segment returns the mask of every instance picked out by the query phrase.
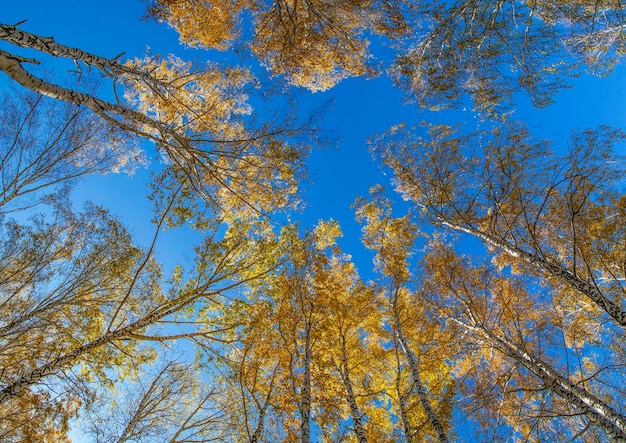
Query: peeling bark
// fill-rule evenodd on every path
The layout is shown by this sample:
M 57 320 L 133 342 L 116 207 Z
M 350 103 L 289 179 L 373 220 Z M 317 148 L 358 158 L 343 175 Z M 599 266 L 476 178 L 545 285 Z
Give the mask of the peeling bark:
M 97 56 L 79 49 L 63 45 L 58 43 L 51 37 L 43 37 L 27 32 L 20 30 L 15 26 L 0 24 L 0 39 L 8 42 L 20 47 L 32 49 L 57 57 L 61 57 L 83 62 L 88 65 L 93 66 L 106 73 L 117 75 L 127 74 L 146 78 L 150 78 L 149 73 L 120 64 L 117 60 L 123 53 L 113 59 Z
M 0 49 L 0 69 L 17 83 L 30 90 L 45 96 L 77 105 L 86 107 L 110 123 L 139 136 L 148 138 L 163 146 L 176 149 L 189 145 L 186 140 L 160 123 L 138 112 L 121 105 L 106 101 L 85 93 L 65 88 L 41 79 L 31 74 L 22 65 L 24 60 Z M 154 133 L 146 132 L 141 126 L 151 129 Z
M 403 427 L 406 443 L 413 443 L 413 433 L 408 419 L 406 403 L 406 398 L 407 394 L 403 394 L 401 390 L 401 365 L 399 353 L 399 345 L 397 337 L 394 334 L 394 345 L 397 369 L 395 386 L 398 399 L 398 406 Z
M 311 376 L 310 372 L 311 354 L 311 326 L 309 322 L 307 322 L 305 330 L 304 368 L 301 404 L 301 443 L 310 443 L 310 424 L 311 402 Z

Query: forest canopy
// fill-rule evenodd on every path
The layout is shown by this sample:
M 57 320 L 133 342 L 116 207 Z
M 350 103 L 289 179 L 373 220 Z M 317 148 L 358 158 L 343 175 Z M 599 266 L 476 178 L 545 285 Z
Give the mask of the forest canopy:
M 50 37 L 18 6 L 20 19 L 0 26 L 0 440 L 10 442 L 277 442 L 626 441 L 626 230 L 625 123 L 619 119 L 574 128 L 556 109 L 566 93 L 574 110 L 607 108 L 610 102 L 597 90 L 589 97 L 584 85 L 622 76 L 626 25 L 621 3 L 614 1 L 454 1 L 414 2 L 407 0 L 148 0 L 136 3 L 137 25 L 154 31 L 141 37 L 157 48 L 135 52 L 131 36 L 105 42 L 109 55 L 64 29 Z M 314 163 L 320 149 L 349 152 L 342 164 Z M 368 189 L 342 207 L 338 195 L 353 181 Z M 316 186 L 317 169 L 335 167 L 331 192 Z M 114 174 L 118 184 L 79 193 L 86 182 Z M 366 132 L 368 138 L 353 146 L 335 135 L 336 130 Z M 349 112 L 337 117 L 331 105 L 311 105 L 330 99 L 350 102 Z M 364 97 L 376 126 L 359 119 Z M 538 127 L 528 115 L 549 115 L 550 126 Z M 323 202 L 325 216 L 307 209 L 314 197 Z M 115 191 L 124 205 L 108 205 L 102 197 Z M 95 20 L 95 10 L 65 10 Z M 344 93 L 349 82 L 359 82 L 358 92 Z M 383 98 L 396 90 L 404 103 Z M 370 175 L 366 163 L 380 170 Z

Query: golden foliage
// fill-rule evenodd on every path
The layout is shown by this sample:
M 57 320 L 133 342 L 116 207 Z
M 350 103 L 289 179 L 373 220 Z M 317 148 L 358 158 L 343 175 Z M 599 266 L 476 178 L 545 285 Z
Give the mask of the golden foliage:
M 406 31 L 406 26 L 399 7 L 388 2 L 365 0 L 333 1 L 309 0 L 305 1 L 281 0 L 275 2 L 235 0 L 225 2 L 190 0 L 154 0 L 150 13 L 158 19 L 166 22 L 178 32 L 182 41 L 189 45 L 224 50 L 232 40 L 242 34 L 240 27 L 246 12 L 251 15 L 254 27 L 249 44 L 252 51 L 274 75 L 284 75 L 290 84 L 307 88 L 313 91 L 321 91 L 330 88 L 346 77 L 363 75 L 370 72 L 367 34 L 399 35 Z

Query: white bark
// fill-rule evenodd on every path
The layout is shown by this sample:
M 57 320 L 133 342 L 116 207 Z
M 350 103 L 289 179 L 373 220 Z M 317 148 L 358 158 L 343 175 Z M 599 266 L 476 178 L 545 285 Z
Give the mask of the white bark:
M 403 333 L 397 305 L 397 291 L 392 296 L 392 306 L 394 318 L 395 335 L 405 356 L 411 372 L 413 384 L 417 391 L 420 402 L 426 414 L 428 421 L 436 433 L 440 443 L 448 443 L 448 437 L 432 406 L 425 387 L 422 383 L 416 358 L 406 338 Z
M 485 242 L 501 249 L 511 255 L 560 280 L 589 298 L 599 307 L 608 314 L 621 326 L 626 327 L 626 311 L 608 298 L 601 292 L 597 286 L 582 279 L 576 275 L 564 266 L 558 263 L 554 263 L 530 253 L 501 239 L 472 227 L 449 222 L 441 220 L 441 223 L 449 228 L 476 236 Z
M 310 372 L 311 356 L 311 326 L 309 322 L 307 322 L 305 330 L 304 368 L 301 405 L 301 443 L 310 443 L 310 424 L 311 402 L 311 376 Z
M 253 434 L 250 438 L 251 443 L 258 443 L 262 438 L 264 430 L 264 425 L 265 415 L 267 411 L 272 394 L 278 365 L 274 369 L 271 380 L 269 388 L 263 404 L 259 409 L 259 416 L 257 425 Z
M 125 75 L 130 75 L 143 78 L 152 82 L 156 80 L 147 72 L 121 64 L 117 60 L 122 54 L 112 59 L 105 58 L 71 47 L 57 43 L 52 37 L 43 37 L 20 30 L 15 26 L 0 24 L 0 40 L 4 40 L 17 46 L 36 50 L 57 57 L 61 57 L 85 63 L 87 65 L 95 67 L 104 73 L 114 77 Z
M 190 304 L 201 298 L 210 298 L 218 295 L 222 292 L 244 284 L 248 281 L 259 277 L 262 273 L 243 281 L 235 282 L 228 286 L 214 291 L 208 290 L 210 284 L 215 282 L 210 282 L 193 292 L 188 293 L 160 306 L 140 319 L 116 330 L 108 330 L 99 338 L 83 345 L 70 352 L 59 357 L 43 365 L 20 377 L 0 390 L 0 405 L 5 403 L 17 397 L 29 387 L 37 383 L 47 376 L 52 375 L 64 368 L 74 364 L 87 354 L 106 345 L 119 340 L 133 339 L 138 332 L 162 319 L 179 311 Z
M 457 319 L 452 319 L 466 329 L 477 334 L 487 343 L 511 358 L 541 379 L 545 386 L 584 413 L 592 422 L 603 430 L 610 437 L 617 441 L 626 442 L 626 418 L 605 402 L 595 396 L 579 385 L 572 382 L 567 378 L 561 375 L 556 369 L 525 351 L 505 337 L 499 337 L 493 332 L 479 325 L 469 325 Z
M 106 101 L 85 93 L 65 88 L 41 79 L 31 74 L 22 65 L 24 60 L 0 49 L 0 69 L 17 83 L 30 90 L 39 94 L 80 106 L 85 106 L 109 122 L 125 130 L 130 131 L 134 134 L 152 139 L 160 144 L 172 147 L 177 147 L 171 144 L 171 139 L 175 139 L 181 146 L 187 143 L 179 136 L 160 123 L 140 113 L 121 105 Z M 141 126 L 152 129 L 155 133 L 149 133 L 143 130 Z
M 353 421 L 355 434 L 356 434 L 358 443 L 367 443 L 367 439 L 365 433 L 363 421 L 363 415 L 358 408 L 352 386 L 352 383 L 350 379 L 345 336 L 342 333 L 340 337 L 341 355 L 341 365 L 340 369 L 342 381 L 346 390 L 346 398 L 348 402 Z
M 408 419 L 406 401 L 407 393 L 402 393 L 401 387 L 402 369 L 399 353 L 399 345 L 397 337 L 394 334 L 394 348 L 395 352 L 397 369 L 395 386 L 398 399 L 398 406 L 403 427 L 406 443 L 413 443 L 413 433 Z

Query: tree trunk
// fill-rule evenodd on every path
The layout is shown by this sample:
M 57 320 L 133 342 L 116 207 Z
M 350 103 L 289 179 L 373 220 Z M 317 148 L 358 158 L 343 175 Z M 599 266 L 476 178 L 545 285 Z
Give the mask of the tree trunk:
M 54 374 L 63 368 L 74 364 L 83 356 L 93 351 L 114 341 L 124 339 L 132 336 L 136 332 L 177 311 L 182 307 L 207 294 L 202 292 L 189 294 L 178 299 L 170 302 L 140 319 L 132 323 L 127 326 L 114 331 L 107 332 L 99 338 L 82 346 L 43 365 L 27 374 L 20 377 L 11 384 L 0 390 L 0 404 L 5 403 L 12 399 L 17 397 L 30 386 L 37 383 L 46 376 Z
M 276 374 L 279 365 L 275 366 L 269 388 L 263 404 L 261 408 L 260 407 L 258 422 L 255 430 L 253 434 L 250 439 L 251 443 L 258 443 L 261 439 L 263 435 L 264 427 L 264 420 L 265 416 L 273 390 Z
M 21 58 L 0 50 L 0 71 L 4 72 L 17 83 L 30 90 L 39 94 L 80 106 L 85 106 L 111 124 L 140 136 L 148 138 L 165 147 L 176 150 L 188 147 L 188 143 L 184 138 L 172 131 L 163 124 L 127 107 L 100 99 L 91 95 L 59 86 L 36 77 L 23 68 L 22 63 L 29 60 Z M 151 132 L 147 132 L 140 127 L 150 128 Z
M 392 306 L 394 318 L 395 334 L 398 341 L 405 356 L 411 372 L 413 384 L 417 391 L 420 402 L 425 411 L 428 421 L 436 433 L 440 443 L 448 443 L 447 435 L 432 406 L 429 399 L 425 388 L 421 380 L 416 358 L 408 343 L 406 338 L 403 333 L 397 306 L 397 289 L 392 296 Z
M 617 441 L 626 442 L 626 418 L 602 400 L 598 398 L 560 374 L 555 368 L 529 354 L 508 339 L 498 336 L 493 332 L 481 326 L 470 326 L 458 320 L 454 320 L 461 326 L 480 335 L 487 343 L 511 358 L 541 379 L 547 388 L 581 410 L 592 422 L 603 430 L 610 437 Z
M 406 403 L 406 394 L 403 394 L 401 388 L 401 372 L 402 368 L 399 353 L 399 343 L 396 335 L 394 333 L 394 348 L 395 352 L 397 369 L 395 386 L 398 399 L 398 406 L 403 427 L 406 443 L 413 443 L 413 433 L 408 419 Z
M 0 24 L 0 39 L 21 47 L 32 49 L 49 54 L 56 57 L 62 57 L 85 63 L 113 76 L 126 74 L 145 78 L 147 80 L 153 79 L 148 73 L 122 64 L 117 61 L 122 54 L 119 55 L 113 59 L 109 59 L 91 54 L 76 48 L 66 46 L 58 43 L 51 37 L 43 37 L 27 32 L 20 30 L 15 26 Z
M 356 434 L 358 443 L 367 443 L 367 440 L 363 424 L 363 415 L 360 411 L 357 405 L 349 375 L 349 371 L 345 336 L 342 332 L 340 336 L 341 352 L 341 368 L 340 366 L 341 377 L 346 391 L 346 395 L 354 425 L 354 430 Z
M 308 320 L 305 329 L 304 369 L 301 404 L 301 443 L 310 443 L 310 423 L 311 401 L 311 377 L 310 373 L 311 353 L 311 326 Z
M 605 296 L 595 285 L 584 280 L 577 276 L 564 266 L 558 263 L 552 263 L 543 258 L 526 251 L 492 235 L 479 230 L 470 226 L 465 226 L 441 220 L 442 224 L 452 229 L 473 235 L 490 244 L 501 249 L 514 257 L 518 258 L 540 270 L 546 272 L 550 275 L 559 279 L 571 287 L 589 298 L 599 307 L 608 314 L 621 326 L 626 327 L 626 311 Z

